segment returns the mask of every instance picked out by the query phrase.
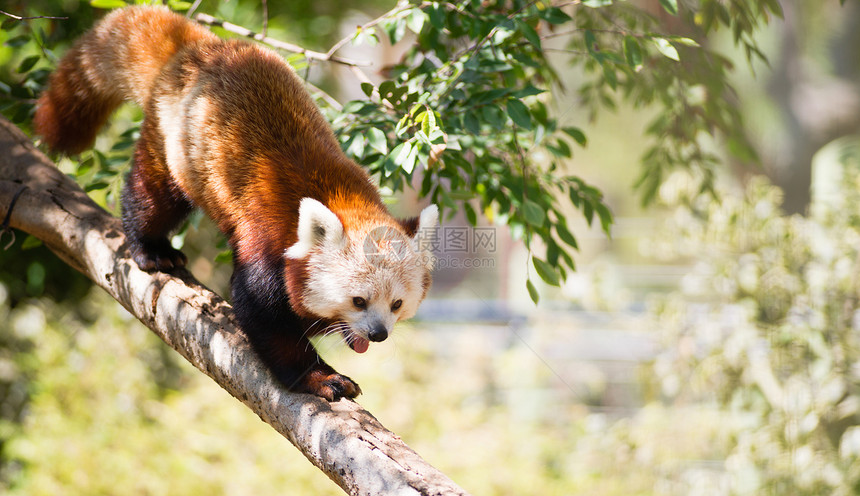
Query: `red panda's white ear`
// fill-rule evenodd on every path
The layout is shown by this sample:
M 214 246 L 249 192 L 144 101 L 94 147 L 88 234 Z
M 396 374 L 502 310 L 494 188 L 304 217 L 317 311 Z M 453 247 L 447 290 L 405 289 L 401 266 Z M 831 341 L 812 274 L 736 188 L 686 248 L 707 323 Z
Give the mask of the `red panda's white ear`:
M 320 202 L 311 198 L 303 198 L 300 204 L 298 222 L 297 242 L 285 251 L 285 257 L 293 259 L 300 259 L 306 257 L 313 248 L 324 244 L 333 247 L 342 247 L 344 235 L 343 226 L 340 220 L 333 212 Z

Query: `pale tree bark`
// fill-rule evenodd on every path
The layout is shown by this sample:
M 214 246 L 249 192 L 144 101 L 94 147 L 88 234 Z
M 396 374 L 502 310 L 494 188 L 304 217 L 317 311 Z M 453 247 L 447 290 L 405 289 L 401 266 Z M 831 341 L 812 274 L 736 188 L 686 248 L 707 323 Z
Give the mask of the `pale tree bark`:
M 60 172 L 19 129 L 0 116 L 0 219 L 5 217 L 14 195 L 23 189 L 12 210 L 10 225 L 38 238 L 68 264 L 87 275 L 167 343 L 289 440 L 313 463 L 350 495 L 397 495 L 461 495 L 467 493 L 429 464 L 355 402 L 346 400 L 330 403 L 314 396 L 290 393 L 278 384 L 259 361 L 233 319 L 230 306 L 220 297 L 201 285 L 187 271 L 174 275 L 141 272 L 129 256 L 120 222 L 98 206 L 69 178 Z

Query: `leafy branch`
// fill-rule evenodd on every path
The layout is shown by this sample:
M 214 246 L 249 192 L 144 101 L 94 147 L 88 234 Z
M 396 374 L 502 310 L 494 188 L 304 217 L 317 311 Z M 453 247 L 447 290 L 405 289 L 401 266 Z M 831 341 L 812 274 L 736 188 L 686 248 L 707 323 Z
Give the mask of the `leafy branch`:
M 636 184 L 645 204 L 653 200 L 660 185 L 673 174 L 684 173 L 698 181 L 698 194 L 714 194 L 714 176 L 724 154 L 713 143 L 721 144 L 731 158 L 744 162 L 756 161 L 756 153 L 746 139 L 735 93 L 729 81 L 733 63 L 709 47 L 709 35 L 720 27 L 728 29 L 751 63 L 765 58 L 752 35 L 772 17 L 783 15 L 777 0 L 702 0 L 680 4 L 675 0 L 660 0 L 657 11 L 615 0 L 549 1 L 545 0 L 422 2 L 400 0 L 391 10 L 365 23 L 325 51 L 310 50 L 201 13 L 195 19 L 311 60 L 349 67 L 366 97 L 343 104 L 318 88 L 308 86 L 327 103 L 324 107 L 346 152 L 372 172 L 382 186 L 396 192 L 415 184 L 421 194 L 450 212 L 462 211 L 474 226 L 480 217 L 507 228 L 528 247 L 538 276 L 549 286 L 559 286 L 575 266 L 573 255 L 579 247 L 568 218 L 574 210 L 609 235 L 614 217 L 601 191 L 568 170 L 576 148 L 588 145 L 584 128 L 565 125 L 551 108 L 551 88 L 574 85 L 581 115 L 592 119 L 623 104 L 652 110 L 655 116 L 642 132 L 650 140 Z M 25 81 L 9 84 L 2 112 L 26 127 L 34 98 L 46 79 L 44 58 L 36 57 L 24 71 Z M 398 62 L 380 72 L 385 79 L 377 84 L 366 72 L 374 64 L 337 55 L 349 43 L 377 44 L 383 38 L 393 45 L 408 37 L 412 42 Z M 558 52 L 570 55 L 569 65 L 581 69 L 577 80 L 564 79 L 547 54 Z M 6 42 L 25 43 L 40 36 L 32 31 Z M 131 150 L 113 150 L 106 161 L 127 157 Z M 675 20 L 671 31 L 659 20 L 668 14 Z M 120 166 L 108 164 L 102 173 L 116 172 Z M 528 280 L 530 293 L 537 302 L 536 286 Z M 121 0 L 92 0 L 120 4 Z

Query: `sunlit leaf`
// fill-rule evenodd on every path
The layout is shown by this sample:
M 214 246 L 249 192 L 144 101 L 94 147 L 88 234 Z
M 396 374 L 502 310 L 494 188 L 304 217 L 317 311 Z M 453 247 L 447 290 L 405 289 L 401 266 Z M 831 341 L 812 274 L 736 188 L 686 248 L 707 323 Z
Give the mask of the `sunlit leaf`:
M 91 0 L 90 4 L 92 7 L 104 9 L 112 9 L 124 7 L 128 4 L 121 0 Z
M 679 55 L 675 47 L 667 40 L 663 38 L 655 38 L 653 41 L 658 51 L 666 57 L 679 62 L 680 58 Z
M 384 132 L 377 128 L 370 128 L 367 134 L 368 142 L 371 148 L 385 155 L 388 151 L 388 146 L 386 137 Z

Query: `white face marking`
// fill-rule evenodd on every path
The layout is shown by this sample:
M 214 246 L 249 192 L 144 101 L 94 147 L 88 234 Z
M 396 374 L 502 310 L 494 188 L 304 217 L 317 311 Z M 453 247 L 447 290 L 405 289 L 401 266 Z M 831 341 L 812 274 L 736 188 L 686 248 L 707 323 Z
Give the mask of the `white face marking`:
M 426 294 L 425 281 L 432 268 L 432 255 L 417 242 L 418 235 L 408 239 L 398 228 L 385 226 L 372 229 L 367 232 L 345 233 L 335 215 L 320 203 L 310 199 L 338 221 L 334 226 L 323 211 L 304 209 L 306 198 L 300 211 L 299 241 L 284 253 L 289 258 L 299 258 L 293 255 L 303 254 L 307 255 L 308 278 L 302 297 L 305 309 L 321 317 L 346 323 L 352 332 L 367 340 L 372 331 L 381 327 L 390 334 L 395 322 L 412 317 Z M 438 216 L 434 206 L 428 215 L 421 214 L 418 233 L 434 228 Z M 338 236 L 320 235 L 320 225 L 336 232 Z M 364 301 L 362 305 L 356 305 L 356 297 Z
M 421 257 L 411 253 L 403 258 L 378 260 L 365 254 L 362 244 L 351 242 L 340 250 L 317 249 L 311 252 L 307 261 L 309 277 L 303 295 L 304 305 L 309 311 L 324 318 L 345 321 L 355 333 L 366 338 L 375 327 L 383 326 L 389 333 L 396 322 L 413 316 L 424 297 L 424 278 L 429 271 Z M 355 305 L 356 297 L 365 301 L 363 307 Z M 392 311 L 392 307 L 397 300 L 401 301 L 399 308 Z

